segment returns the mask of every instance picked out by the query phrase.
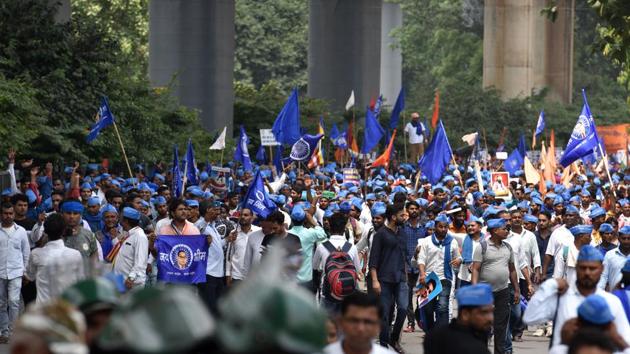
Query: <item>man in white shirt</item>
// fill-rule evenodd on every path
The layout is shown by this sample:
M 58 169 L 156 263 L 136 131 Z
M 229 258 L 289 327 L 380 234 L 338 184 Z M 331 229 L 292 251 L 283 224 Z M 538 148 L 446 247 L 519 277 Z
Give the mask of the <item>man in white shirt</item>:
M 244 263 L 249 236 L 261 229 L 261 228 L 251 224 L 254 217 L 252 210 L 248 208 L 243 208 L 240 213 L 239 222 L 236 239 L 230 246 L 228 254 L 228 260 L 226 272 L 227 284 L 229 286 L 244 279 L 245 278 Z
M 343 300 L 341 307 L 341 316 L 339 320 L 339 325 L 342 335 L 340 340 L 329 345 L 324 350 L 324 354 L 343 354 L 358 353 L 381 354 L 394 354 L 397 353 L 374 343 L 374 338 L 379 334 L 383 311 L 380 307 L 380 301 L 376 295 L 370 295 L 360 292 L 356 292 Z
M 561 341 L 560 330 L 566 321 L 577 316 L 577 309 L 584 299 L 591 294 L 601 295 L 609 305 L 611 313 L 615 317 L 614 322 L 618 333 L 624 338 L 630 338 L 630 327 L 620 300 L 616 296 L 597 287 L 603 268 L 602 264 L 603 258 L 601 252 L 594 247 L 587 244 L 581 248 L 577 259 L 576 274 L 576 282 L 572 284 L 563 279 L 550 279 L 544 282 L 532 297 L 529 302 L 523 318 L 524 322 L 530 325 L 541 324 L 552 319 L 556 329 L 553 333 L 552 346 L 559 345 Z
M 576 270 L 578 255 L 581 248 L 591 242 L 592 225 L 576 225 L 570 229 L 570 230 L 574 237 L 574 242 L 568 245 L 559 248 L 554 258 L 554 269 L 553 278 L 561 278 L 566 279 L 569 284 L 575 283 L 576 277 Z
M 420 122 L 420 118 L 419 113 L 415 112 L 411 115 L 412 121 L 406 125 L 404 129 L 408 136 L 412 163 L 416 163 L 423 154 L 424 150 L 424 132 L 426 128 L 422 122 Z
M 22 280 L 30 254 L 30 248 L 26 230 L 22 227 L 14 223 L 14 217 L 15 215 L 13 205 L 9 203 L 3 203 L 0 210 L 0 220 L 1 224 L 0 235 L 0 343 L 7 343 L 11 334 L 13 328 L 13 324 L 19 315 L 20 305 L 20 292 L 22 284 Z
M 83 259 L 80 252 L 71 248 L 65 246 L 62 237 L 66 227 L 63 218 L 59 213 L 49 215 L 44 224 L 45 232 L 48 238 L 48 242 L 43 247 L 33 249 L 28 264 L 26 275 L 29 281 L 36 281 L 37 287 L 37 292 L 36 303 L 43 303 L 59 296 L 64 290 L 84 277 L 85 272 Z
M 274 231 L 272 223 L 266 220 L 261 220 L 260 223 L 261 229 L 250 234 L 247 241 L 244 259 L 243 262 L 243 277 L 245 277 L 255 269 L 260 264 L 262 255 L 262 242 L 266 235 L 271 235 Z
M 547 270 L 553 259 L 554 255 L 564 246 L 568 246 L 574 242 L 573 236 L 569 229 L 577 224 L 580 219 L 578 209 L 572 205 L 566 206 L 565 214 L 561 217 L 564 224 L 555 229 L 551 234 L 543 260 L 542 271 L 543 276 L 547 275 Z
M 148 238 L 142 229 L 139 225 L 141 216 L 140 212 L 133 208 L 125 207 L 123 210 L 123 216 L 121 224 L 123 228 L 127 233 L 118 243 L 114 245 L 112 252 L 117 252 L 113 262 L 113 269 L 114 273 L 122 275 L 125 279 L 125 285 L 127 289 L 144 286 L 146 279 L 146 271 L 148 259 Z M 115 251 L 117 247 L 119 251 Z

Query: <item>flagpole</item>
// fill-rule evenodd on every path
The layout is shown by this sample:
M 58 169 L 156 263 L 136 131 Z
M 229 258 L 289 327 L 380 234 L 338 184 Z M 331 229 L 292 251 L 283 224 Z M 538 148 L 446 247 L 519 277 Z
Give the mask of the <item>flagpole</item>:
M 127 166 L 130 177 L 134 183 L 133 182 L 134 187 L 136 184 L 134 179 L 133 181 L 133 175 L 125 150 L 119 131 L 115 122 L 114 120 L 113 124 L 121 149 Z
M 489 157 L 490 155 L 488 148 L 487 141 L 486 137 L 485 128 L 482 128 L 484 143 L 485 148 L 486 152 L 486 156 Z M 485 167 L 487 168 L 487 161 L 485 161 L 486 165 Z
M 221 150 L 220 165 L 222 168 L 223 166 L 223 162 L 224 152 L 225 148 Z
M 405 136 L 404 135 L 404 131 L 406 127 L 406 123 L 405 116 L 406 115 L 402 114 L 403 118 L 403 132 L 402 137 L 403 135 L 404 149 L 405 163 L 408 163 L 407 144 L 407 140 Z M 424 132 L 423 133 L 424 135 Z M 424 141 L 423 142 L 424 144 Z
M 536 129 L 533 130 L 532 141 L 532 150 L 536 149 L 535 148 L 536 140 L 536 134 L 535 136 Z
M 607 155 L 604 153 L 600 143 L 598 143 L 598 147 L 601 154 L 604 160 L 604 164 L 607 175 L 608 178 L 614 195 L 616 199 L 617 197 L 616 191 L 614 185 L 614 184 L 611 177 L 608 164 Z

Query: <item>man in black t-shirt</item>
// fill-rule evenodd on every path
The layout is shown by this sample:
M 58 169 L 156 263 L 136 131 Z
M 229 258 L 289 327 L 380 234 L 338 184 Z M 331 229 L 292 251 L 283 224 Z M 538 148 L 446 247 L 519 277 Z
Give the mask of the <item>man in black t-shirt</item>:
M 271 247 L 279 246 L 284 248 L 287 253 L 286 258 L 286 267 L 288 279 L 296 279 L 298 271 L 303 261 L 302 252 L 302 248 L 300 238 L 296 235 L 288 232 L 285 227 L 284 222 L 284 214 L 277 210 L 269 215 L 266 220 L 271 223 L 274 231 L 273 233 L 265 236 L 262 241 L 260 251 L 262 257 L 265 257 Z

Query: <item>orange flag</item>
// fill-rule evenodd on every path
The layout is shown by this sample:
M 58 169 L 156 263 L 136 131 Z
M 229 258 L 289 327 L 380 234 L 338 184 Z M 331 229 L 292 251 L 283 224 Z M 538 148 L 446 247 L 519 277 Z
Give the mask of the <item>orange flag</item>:
M 348 124 L 347 135 L 347 141 L 349 149 L 350 150 L 356 154 L 358 154 L 359 150 L 357 142 L 354 136 L 353 131 L 354 120 L 353 120 Z
M 334 156 L 337 163 L 341 163 L 343 159 L 345 153 L 343 149 L 339 148 L 338 147 L 335 151 Z
M 437 125 L 439 117 L 439 91 L 436 91 L 434 106 L 432 118 L 432 128 L 435 129 Z
M 391 151 L 393 147 L 394 140 L 396 135 L 396 129 L 394 129 L 393 133 L 388 146 L 384 153 L 374 160 L 370 167 L 371 168 L 379 166 L 383 166 L 387 169 L 390 159 L 391 155 Z
M 545 169 L 549 176 L 551 181 L 555 184 L 555 174 L 557 166 L 556 162 L 555 149 L 555 136 L 554 131 L 555 130 L 551 129 L 550 141 L 550 145 L 547 151 L 546 162 L 547 165 Z

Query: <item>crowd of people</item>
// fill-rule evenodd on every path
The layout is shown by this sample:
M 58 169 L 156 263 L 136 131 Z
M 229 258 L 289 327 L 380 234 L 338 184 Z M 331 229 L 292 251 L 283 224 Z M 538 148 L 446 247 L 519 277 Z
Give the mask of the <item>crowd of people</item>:
M 16 151 L 8 152 L 9 187 L 2 191 L 0 241 L 0 343 L 10 343 L 12 353 L 379 353 L 404 352 L 400 334 L 424 331 L 424 353 L 490 353 L 512 353 L 528 328 L 537 337 L 548 337 L 552 353 L 599 353 L 630 352 L 630 172 L 617 166 L 598 172 L 580 163 L 571 179 L 561 181 L 560 171 L 542 185 L 528 184 L 522 170 L 510 177 L 507 196 L 497 196 L 492 187 L 491 172 L 500 168 L 491 161 L 478 174 L 462 160 L 449 166 L 439 182 L 431 184 L 415 165 L 392 160 L 389 167 L 370 168 L 355 161 L 359 180 L 348 180 L 336 162 L 310 170 L 301 164 L 287 164 L 282 172 L 264 164 L 249 170 L 233 162 L 213 168 L 201 164 L 193 167 L 198 173 L 198 184 L 187 183 L 179 196 L 173 186 L 173 172 L 162 164 L 135 168 L 132 178 L 101 164 L 56 166 L 27 159 L 16 160 Z M 159 276 L 162 256 L 155 247 L 161 237 L 205 235 L 208 256 L 202 281 L 176 287 Z M 256 173 L 264 179 L 265 197 L 273 202 L 273 210 L 263 218 L 243 201 Z M 189 268 L 191 255 L 179 250 L 170 256 L 175 267 Z

